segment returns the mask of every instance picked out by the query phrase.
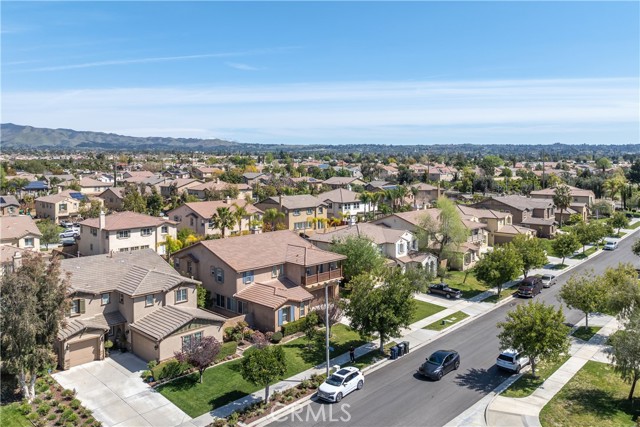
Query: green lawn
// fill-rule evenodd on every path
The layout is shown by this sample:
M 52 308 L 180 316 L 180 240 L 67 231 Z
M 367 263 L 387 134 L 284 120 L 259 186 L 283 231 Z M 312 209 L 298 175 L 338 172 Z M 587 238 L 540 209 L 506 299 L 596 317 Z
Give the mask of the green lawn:
M 580 339 L 586 342 L 590 340 L 601 328 L 602 327 L 594 327 L 590 326 L 589 328 L 584 327 L 580 327 L 575 330 L 572 335 L 576 338 Z
M 499 298 L 497 294 L 489 297 L 481 301 L 483 302 L 487 302 L 496 303 L 503 300 L 507 298 L 513 297 L 516 292 L 517 292 L 518 288 L 517 286 L 513 286 L 513 287 L 506 289 L 503 288 Z
M 198 375 L 194 374 L 174 381 L 162 386 L 158 387 L 158 391 L 185 412 L 193 418 L 261 389 L 263 386 L 256 386 L 244 380 L 241 375 L 241 359 L 239 359 L 206 369 L 202 385 L 198 383 Z M 324 362 L 324 351 L 319 351 L 312 347 L 308 347 L 309 342 L 303 337 L 291 341 L 282 345 L 286 353 L 287 369 L 284 378 L 292 376 Z M 330 356 L 334 357 L 347 352 L 351 345 L 356 347 L 365 343 L 356 332 L 344 325 L 340 324 L 332 327 L 332 334 L 331 345 L 334 349 Z
M 620 238 L 627 234 L 626 232 L 621 232 L 623 231 L 620 232 L 615 234 L 609 237 L 617 238 Z
M 540 412 L 540 419 L 542 426 L 549 427 L 595 426 L 602 427 L 633 427 L 638 425 L 634 418 L 640 419 L 640 398 L 636 397 L 633 403 L 627 400 L 630 385 L 622 381 L 611 365 L 592 361 L 588 361 L 585 365 Z
M 29 420 L 23 415 L 18 411 L 17 406 L 19 406 L 15 403 L 13 404 L 0 406 L 0 424 L 4 427 L 31 427 L 33 426 Z
M 411 322 L 409 323 L 414 323 L 427 317 L 437 313 L 445 309 L 444 307 L 418 300 L 414 300 L 416 301 L 416 309 L 412 316 Z
M 458 322 L 463 320 L 470 316 L 465 313 L 461 311 L 458 311 L 442 319 L 432 323 L 424 327 L 423 329 L 433 330 L 440 331 Z
M 568 267 L 568 265 L 566 264 L 556 264 L 550 269 L 557 270 L 562 270 Z
M 554 250 L 552 246 L 552 241 L 549 239 L 542 238 L 538 238 L 539 241 L 546 251 L 548 256 L 551 256 L 556 257 L 557 255 Z
M 536 367 L 537 378 L 532 377 L 531 371 L 524 374 L 506 390 L 502 394 L 503 396 L 517 398 L 529 396 L 536 389 L 561 366 L 571 357 L 568 354 L 560 358 L 557 362 L 553 363 L 545 362 L 539 363 Z
M 624 228 L 631 229 L 635 229 L 639 227 L 640 227 L 640 221 L 639 221 L 637 222 L 636 222 L 632 224 L 627 227 Z
M 382 354 L 377 350 L 372 351 L 361 356 L 357 358 L 355 363 L 353 365 L 349 364 L 350 366 L 354 366 L 361 369 L 372 364 L 376 361 L 387 358 L 390 352 L 389 349 L 397 344 L 394 340 L 384 345 L 384 354 Z
M 597 249 L 596 247 L 592 247 L 588 249 L 583 253 L 583 251 L 576 255 L 571 257 L 573 259 L 584 259 L 586 258 L 597 251 Z
M 460 289 L 462 292 L 462 298 L 468 299 L 489 289 L 485 284 L 476 279 L 475 275 L 473 273 L 469 273 L 465 282 L 465 272 L 459 271 L 451 271 L 447 272 L 444 280 L 450 287 Z

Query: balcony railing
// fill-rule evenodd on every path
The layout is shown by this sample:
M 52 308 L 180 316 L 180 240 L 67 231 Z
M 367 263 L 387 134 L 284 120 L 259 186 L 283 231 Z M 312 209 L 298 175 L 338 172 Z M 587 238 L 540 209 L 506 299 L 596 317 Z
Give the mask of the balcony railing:
M 342 269 L 340 266 L 339 268 L 332 270 L 320 273 L 313 274 L 302 277 L 302 284 L 306 286 L 307 285 L 311 285 L 327 281 L 329 280 L 338 279 L 342 277 Z

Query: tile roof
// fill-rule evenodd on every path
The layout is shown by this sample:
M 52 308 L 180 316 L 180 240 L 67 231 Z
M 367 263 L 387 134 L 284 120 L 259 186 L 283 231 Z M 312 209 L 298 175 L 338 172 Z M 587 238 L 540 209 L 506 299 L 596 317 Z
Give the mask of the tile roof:
M 35 200 L 41 202 L 52 203 L 56 203 L 62 201 L 74 201 L 70 194 L 74 190 L 66 190 L 55 194 L 53 194 L 36 198 Z
M 488 218 L 503 219 L 511 215 L 509 212 L 504 212 L 488 209 L 476 208 L 464 205 L 457 205 L 458 210 L 460 211 L 463 216 L 471 216 L 479 218 Z
M 250 215 L 258 213 L 262 213 L 262 211 L 244 200 L 236 199 L 231 199 L 228 203 L 224 200 L 216 201 L 207 201 L 186 203 L 185 206 L 186 206 L 202 218 L 210 218 L 217 212 L 217 208 L 222 207 L 227 207 L 232 212 L 236 211 L 236 205 L 240 207 L 244 207 Z M 171 215 L 171 211 L 167 214 Z
M 530 217 L 520 223 L 524 224 L 537 225 L 542 225 L 549 226 L 554 224 L 556 220 L 551 218 L 547 219 L 535 217 Z
M 328 180 L 323 181 L 323 184 L 330 185 L 344 185 L 349 184 L 355 181 L 360 181 L 360 179 L 359 178 L 349 177 L 343 177 L 335 176 L 327 179 Z
M 429 209 L 404 212 L 400 212 L 393 214 L 393 215 L 406 221 L 410 223 L 415 226 L 419 226 L 422 220 L 425 216 L 429 216 L 435 220 L 438 220 L 440 214 L 440 210 L 436 208 Z
M 200 282 L 181 276 L 159 255 L 151 249 L 142 250 L 124 253 L 113 253 L 113 255 L 99 255 L 76 258 L 69 258 L 61 261 L 61 267 L 63 271 L 70 274 L 70 287 L 72 291 L 78 291 L 93 294 L 98 294 L 119 289 L 126 293 L 131 292 L 130 295 L 136 294 L 161 292 L 179 283 L 200 283 Z
M 113 183 L 110 183 L 102 182 L 98 180 L 91 178 L 87 177 L 83 177 L 79 182 L 80 187 L 109 187 L 113 186 Z
M 14 257 L 18 252 L 23 258 L 28 254 L 38 254 L 30 249 L 19 248 L 15 246 L 7 245 L 0 245 L 0 263 L 3 264 L 8 263 L 12 263 Z
M 223 181 L 219 181 L 215 182 L 211 181 L 212 182 L 206 182 L 196 185 L 190 187 L 188 190 L 201 191 L 208 189 L 212 191 L 218 190 L 216 191 L 221 191 L 226 189 L 230 187 L 232 188 L 236 188 L 240 191 L 246 191 L 252 188 L 247 184 L 242 183 L 238 184 L 228 183 Z
M 434 186 L 429 184 L 423 183 L 419 183 L 409 186 L 412 188 L 416 188 L 420 191 L 429 191 L 438 190 L 439 187 Z
M 347 259 L 345 256 L 319 249 L 292 231 L 282 230 L 273 232 L 247 235 L 224 239 L 202 241 L 196 244 L 205 247 L 237 272 L 241 272 L 290 262 L 300 265 L 310 266 Z M 190 247 L 175 253 L 174 256 L 178 256 L 182 253 L 189 253 Z
M 573 186 L 568 186 L 570 190 L 570 194 L 573 196 L 588 196 L 595 197 L 594 192 L 590 190 L 581 189 Z M 555 195 L 556 187 L 551 187 L 553 188 L 549 188 L 538 190 L 533 191 L 529 194 L 534 195 Z
M 169 187 L 173 185 L 174 185 L 178 188 L 181 188 L 187 185 L 189 185 L 195 183 L 201 183 L 201 181 L 196 179 L 188 178 L 180 178 L 165 182 L 160 184 L 160 187 Z
M 66 323 L 58 332 L 57 336 L 60 341 L 65 340 L 75 335 L 80 332 L 84 331 L 88 329 L 101 330 L 105 332 L 109 330 L 109 327 L 104 325 L 100 322 L 96 321 L 92 318 L 84 319 L 80 319 L 74 318 L 72 319 L 68 319 Z
M 23 215 L 19 216 L 0 216 L 0 239 L 4 240 L 11 239 L 18 239 L 27 235 L 33 235 L 41 237 L 42 235 L 33 219 L 30 216 Z
M 105 216 L 105 225 L 104 229 L 109 231 L 122 230 L 144 227 L 157 227 L 164 224 L 176 225 L 176 222 L 161 217 L 157 217 L 128 211 L 118 212 Z M 90 218 L 80 222 L 80 225 L 95 228 L 99 228 L 99 218 Z
M 300 302 L 313 299 L 313 295 L 302 287 L 295 284 L 286 278 L 282 278 L 264 282 L 256 283 L 242 290 L 234 295 L 234 297 L 275 309 L 280 307 L 288 301 Z
M 526 234 L 532 231 L 535 235 L 536 234 L 536 230 L 511 224 L 502 227 L 497 231 L 494 233 L 501 234 L 507 234 L 511 235 Z
M 282 203 L 283 207 L 290 210 L 293 209 L 300 209 L 312 207 L 325 206 L 324 202 L 318 198 L 310 195 L 296 195 L 292 196 L 282 196 Z M 280 196 L 275 196 L 268 199 L 260 203 L 270 202 L 270 204 L 280 204 Z
M 330 243 L 334 241 L 346 238 L 350 236 L 361 236 L 370 238 L 376 244 L 395 243 L 409 230 L 401 230 L 393 229 L 378 225 L 362 222 L 364 223 L 357 223 L 351 226 L 345 226 L 329 232 L 323 233 L 316 233 L 308 239 L 312 242 L 319 242 Z
M 159 341 L 170 335 L 183 326 L 196 319 L 204 319 L 219 323 L 224 323 L 227 319 L 217 314 L 201 309 L 169 305 L 160 308 L 148 315 L 130 325 L 131 328 L 140 332 L 158 341 Z
M 9 195 L 0 195 L 0 207 L 11 206 L 20 206 L 20 204 L 15 196 Z
M 504 196 L 492 197 L 492 199 L 500 202 L 520 210 L 533 209 L 545 209 L 553 206 L 553 201 L 550 199 L 543 199 L 531 198 L 523 196 L 515 195 Z
M 333 203 L 351 203 L 360 201 L 360 194 L 343 188 L 339 188 L 334 190 L 318 194 L 317 198 L 324 201 L 328 200 Z

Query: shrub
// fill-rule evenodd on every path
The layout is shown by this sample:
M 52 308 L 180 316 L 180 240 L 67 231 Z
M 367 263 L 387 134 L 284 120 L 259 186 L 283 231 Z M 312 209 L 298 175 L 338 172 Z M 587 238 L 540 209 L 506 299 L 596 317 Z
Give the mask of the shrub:
M 272 336 L 273 338 L 274 332 L 270 331 L 269 331 L 265 333 L 265 338 L 269 341 L 271 341 Z
M 39 405 L 41 402 L 42 404 L 42 399 L 38 397 L 37 397 L 33 399 L 32 404 Z
M 227 422 L 229 426 L 236 426 L 238 423 L 239 419 L 239 415 L 237 412 L 233 412 L 228 418 Z
M 53 397 L 53 395 L 51 391 L 47 391 L 44 395 L 44 399 L 47 400 L 51 400 Z
M 76 410 L 81 406 L 81 402 L 77 399 L 73 399 L 70 403 L 69 405 L 72 409 Z
M 93 424 L 95 421 L 95 419 L 91 416 L 90 415 L 87 419 L 86 424 L 89 425 Z
M 71 400 L 75 394 L 73 390 L 68 389 L 64 389 L 61 394 L 62 394 L 63 398 L 64 396 L 67 400 Z
M 213 423 L 213 427 L 225 427 L 227 423 L 226 424 L 226 420 L 222 418 L 217 418 Z
M 37 421 L 40 417 L 37 413 L 31 413 L 26 416 L 26 417 L 29 421 L 33 422 Z
M 49 421 L 52 421 L 56 419 L 57 417 L 58 416 L 54 413 L 52 413 L 48 415 L 46 419 Z
M 290 322 L 286 324 L 282 325 L 281 330 L 283 335 L 286 336 L 292 335 L 296 333 L 300 332 L 304 329 L 305 323 L 306 318 L 303 318 L 298 320 Z
M 283 335 L 282 332 L 278 331 L 279 332 L 276 332 L 272 335 L 271 340 L 272 342 L 277 344 L 278 343 L 283 339 Z
M 160 380 L 169 379 L 177 377 L 183 374 L 190 366 L 186 363 L 182 363 L 175 359 L 172 359 L 159 365 L 154 369 L 153 374 L 155 379 Z
M 245 338 L 249 338 L 253 331 L 249 328 L 247 322 L 242 321 L 231 327 L 225 328 L 224 333 L 223 341 L 228 342 L 233 341 L 239 342 Z
M 60 417 L 60 421 L 64 423 L 70 422 L 72 423 L 78 419 L 78 417 L 72 409 L 68 408 L 66 409 L 65 409 Z
M 152 374 L 151 370 L 144 370 L 140 375 L 140 377 L 144 380 L 145 380 L 149 377 L 153 375 Z
M 156 360 L 152 360 L 148 362 L 147 367 L 148 370 L 151 371 L 158 365 L 158 362 Z
M 18 410 L 21 414 L 26 416 L 26 415 L 30 414 L 32 410 L 32 406 L 28 403 L 22 403 L 18 408 Z
M 44 403 L 44 404 L 39 405 L 36 411 L 42 417 L 43 417 L 49 413 L 51 408 L 49 404 Z

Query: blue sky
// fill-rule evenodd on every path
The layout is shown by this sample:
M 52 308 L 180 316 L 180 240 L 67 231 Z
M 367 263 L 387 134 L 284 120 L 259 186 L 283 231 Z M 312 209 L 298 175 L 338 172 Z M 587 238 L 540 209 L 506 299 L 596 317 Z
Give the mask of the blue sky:
M 254 143 L 377 143 L 386 144 L 519 143 L 640 143 L 640 5 L 636 2 L 210 2 L 2 2 L 2 122 L 57 128 L 111 132 L 138 136 L 215 137 Z

